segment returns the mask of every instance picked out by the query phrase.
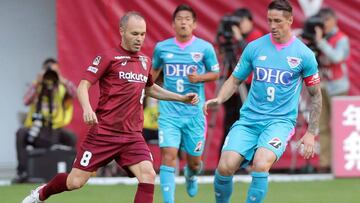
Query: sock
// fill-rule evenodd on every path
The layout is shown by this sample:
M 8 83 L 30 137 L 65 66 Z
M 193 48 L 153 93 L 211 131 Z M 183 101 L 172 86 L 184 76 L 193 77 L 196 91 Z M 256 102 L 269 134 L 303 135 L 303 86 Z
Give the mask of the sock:
M 153 203 L 154 189 L 155 188 L 154 184 L 146 183 L 139 183 L 138 186 L 134 201 L 134 203 Z
M 46 199 L 52 195 L 60 193 L 68 190 L 66 183 L 66 182 L 68 175 L 67 173 L 59 173 L 39 191 L 39 199 L 42 201 L 46 200 Z
M 186 178 L 190 178 L 194 176 L 199 175 L 202 171 L 203 167 L 203 163 L 201 161 L 199 170 L 197 170 L 195 171 L 188 167 L 188 166 L 187 164 L 184 168 L 184 175 Z
M 217 170 L 215 172 L 214 188 L 215 190 L 215 195 L 216 203 L 229 203 L 230 198 L 233 190 L 233 181 L 232 183 L 233 176 L 223 176 L 219 174 Z
M 246 203 L 262 203 L 266 195 L 268 188 L 268 179 L 269 173 L 267 172 L 253 172 L 251 173 L 252 179 L 252 181 L 249 188 L 247 198 Z
M 160 168 L 160 184 L 164 203 L 172 203 L 174 202 L 175 184 L 175 169 L 176 168 L 163 165 L 161 165 Z

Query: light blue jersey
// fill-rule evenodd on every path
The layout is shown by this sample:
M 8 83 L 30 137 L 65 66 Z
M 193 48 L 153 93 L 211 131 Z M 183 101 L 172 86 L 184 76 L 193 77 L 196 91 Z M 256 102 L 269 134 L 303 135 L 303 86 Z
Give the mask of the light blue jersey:
M 203 82 L 199 83 L 190 83 L 186 75 L 195 71 L 199 74 L 204 74 L 207 72 L 219 72 L 219 67 L 213 46 L 210 43 L 199 38 L 193 37 L 189 44 L 183 47 L 176 42 L 175 38 L 171 38 L 158 43 L 155 48 L 153 56 L 153 67 L 155 70 L 162 69 L 164 74 L 164 88 L 170 91 L 182 94 L 193 92 L 199 94 L 199 103 L 196 105 L 185 104 L 181 102 L 167 101 L 160 101 L 159 108 L 160 115 L 170 115 L 173 117 L 193 116 L 202 113 L 202 107 L 205 101 L 204 84 Z
M 257 148 L 262 147 L 272 151 L 279 160 L 286 148 L 288 142 L 294 134 L 294 128 L 296 121 L 298 109 L 298 105 L 303 79 L 309 77 L 314 80 L 318 79 L 318 72 L 316 59 L 312 51 L 298 39 L 294 37 L 285 45 L 279 45 L 272 41 L 270 35 L 268 34 L 250 43 L 245 49 L 233 73 L 234 77 L 240 80 L 245 80 L 252 70 L 254 74 L 248 97 L 240 112 L 240 119 L 234 123 L 226 139 L 222 151 L 233 151 L 237 152 L 245 158 L 241 165 L 244 167 L 252 160 Z
M 245 49 L 233 73 L 234 77 L 240 80 L 245 80 L 252 70 L 254 75 L 248 97 L 240 112 L 240 118 L 246 118 L 254 120 L 263 121 L 276 118 L 288 120 L 295 124 L 297 116 L 299 98 L 302 86 L 303 78 L 314 75 L 318 72 L 316 59 L 313 52 L 304 44 L 298 39 L 294 37 L 287 46 L 277 50 L 275 45 L 271 40 L 270 33 L 250 43 Z

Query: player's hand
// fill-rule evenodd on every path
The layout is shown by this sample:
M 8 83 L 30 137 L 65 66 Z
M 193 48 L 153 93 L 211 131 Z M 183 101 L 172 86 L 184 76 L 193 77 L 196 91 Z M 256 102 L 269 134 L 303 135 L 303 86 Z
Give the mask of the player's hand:
M 197 70 L 195 67 L 193 68 L 192 69 L 191 73 L 190 73 L 187 75 L 189 82 L 194 83 L 196 83 L 200 81 L 199 78 L 200 80 L 198 73 L 197 75 Z
M 90 110 L 84 110 L 83 117 L 84 122 L 88 125 L 93 125 L 98 123 L 97 117 L 95 113 L 92 109 L 88 109 Z
M 209 108 L 213 109 L 218 107 L 220 103 L 217 98 L 213 98 L 215 99 L 211 99 L 205 102 L 203 109 L 205 115 L 208 115 L 207 111 Z
M 301 138 L 297 144 L 297 147 L 301 147 L 299 146 L 303 145 L 303 157 L 306 159 L 313 158 L 315 153 L 315 135 L 307 131 L 303 137 Z
M 183 98 L 183 102 L 186 103 L 188 103 L 194 105 L 198 103 L 199 102 L 199 98 L 197 94 L 195 93 L 188 93 L 182 96 L 185 98 Z

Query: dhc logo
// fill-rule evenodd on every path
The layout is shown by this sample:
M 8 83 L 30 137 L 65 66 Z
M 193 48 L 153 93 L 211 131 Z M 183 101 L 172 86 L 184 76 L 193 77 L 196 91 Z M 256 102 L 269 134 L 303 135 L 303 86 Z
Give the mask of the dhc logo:
M 256 80 L 259 81 L 270 83 L 286 85 L 290 84 L 294 73 L 292 72 L 281 70 L 274 69 L 268 68 L 256 67 Z
M 189 64 L 166 64 L 165 67 L 166 76 L 180 76 L 184 77 L 191 73 L 192 73 L 195 71 L 197 71 L 198 74 L 200 74 L 198 70 L 198 66 L 197 65 Z

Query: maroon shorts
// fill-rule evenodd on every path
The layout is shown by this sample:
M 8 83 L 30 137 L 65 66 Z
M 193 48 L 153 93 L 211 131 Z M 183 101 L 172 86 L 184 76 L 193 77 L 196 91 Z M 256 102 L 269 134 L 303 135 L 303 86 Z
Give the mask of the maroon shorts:
M 146 160 L 151 162 L 153 161 L 151 153 L 146 143 L 141 134 L 130 137 L 118 137 L 103 135 L 98 134 L 94 136 L 89 135 L 86 137 L 77 153 L 76 158 L 74 162 L 73 167 L 86 171 L 92 172 L 97 170 L 98 168 L 106 165 L 114 159 L 117 163 L 117 164 L 127 171 L 129 177 L 134 177 L 134 174 L 131 173 L 128 168 L 130 166 Z

